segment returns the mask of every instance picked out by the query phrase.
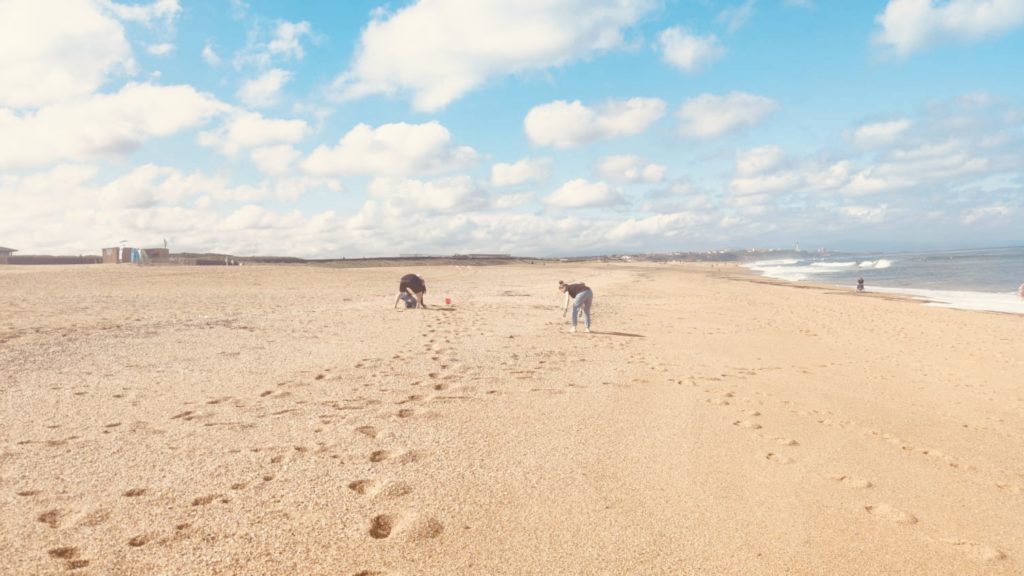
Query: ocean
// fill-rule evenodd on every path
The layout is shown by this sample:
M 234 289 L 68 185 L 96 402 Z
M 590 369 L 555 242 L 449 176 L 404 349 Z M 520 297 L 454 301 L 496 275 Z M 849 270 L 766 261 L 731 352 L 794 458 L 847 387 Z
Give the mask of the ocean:
M 866 291 L 904 294 L 926 301 L 927 305 L 966 309 L 1024 314 L 1024 298 L 1018 295 L 1018 287 L 1024 283 L 1024 247 L 925 252 L 839 254 L 751 262 L 744 266 L 767 277 L 796 282 L 808 282 L 845 286 L 855 289 L 858 278 L 863 278 Z

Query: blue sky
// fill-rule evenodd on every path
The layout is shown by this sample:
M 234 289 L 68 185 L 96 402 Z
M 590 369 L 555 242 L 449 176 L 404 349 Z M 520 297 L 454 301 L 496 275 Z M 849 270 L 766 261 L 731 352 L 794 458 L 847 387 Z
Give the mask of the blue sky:
M 139 3 L 108 0 L 0 0 L 0 244 L 28 253 L 93 253 L 124 240 L 133 245 L 160 246 L 166 238 L 172 250 L 327 257 L 496 252 L 538 256 L 800 246 L 836 250 L 899 250 L 1024 245 L 1024 0 L 903 0 L 848 2 L 813 0 L 457 0 L 309 2 L 159 0 Z

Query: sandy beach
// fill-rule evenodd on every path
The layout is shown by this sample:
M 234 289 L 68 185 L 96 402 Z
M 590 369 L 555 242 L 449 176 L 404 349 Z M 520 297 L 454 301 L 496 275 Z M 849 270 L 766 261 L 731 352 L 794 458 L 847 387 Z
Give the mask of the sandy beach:
M 1024 316 L 925 307 L 910 301 L 832 288 L 783 285 L 763 281 L 727 264 L 543 264 L 476 267 L 338 268 L 303 266 L 178 267 L 90 266 L 0 267 L 0 518 L 0 574 L 188 575 L 205 574 L 319 575 L 728 574 L 1024 574 Z M 568 334 L 556 285 L 559 280 L 582 280 L 594 289 L 593 334 Z M 429 310 L 392 310 L 400 274 L 416 271 L 427 280 Z

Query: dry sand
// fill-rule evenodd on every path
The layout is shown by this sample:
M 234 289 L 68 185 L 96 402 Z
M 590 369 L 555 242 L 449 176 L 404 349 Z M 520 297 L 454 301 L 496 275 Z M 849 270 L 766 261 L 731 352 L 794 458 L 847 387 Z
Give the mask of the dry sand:
M 232 268 L 0 267 L 0 388 L 4 394 L 0 448 L 0 574 L 264 574 L 268 575 L 567 574 L 1024 574 L 1024 317 L 943 309 L 827 288 L 802 289 L 756 282 L 732 267 L 703 265 L 536 265 L 422 268 L 415 270 L 266 266 Z M 558 280 L 584 280 L 595 289 L 594 334 L 567 334 L 556 286 Z M 453 306 L 410 311 L 391 309 L 400 272 L 419 271 L 429 282 L 428 304 L 452 297 Z

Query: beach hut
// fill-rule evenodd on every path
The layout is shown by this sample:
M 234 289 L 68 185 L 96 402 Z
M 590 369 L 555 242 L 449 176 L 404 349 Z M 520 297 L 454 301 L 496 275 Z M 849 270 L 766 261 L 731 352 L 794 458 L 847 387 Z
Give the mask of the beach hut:
M 15 249 L 0 247 L 0 265 L 8 264 L 8 260 L 12 253 L 18 251 Z

